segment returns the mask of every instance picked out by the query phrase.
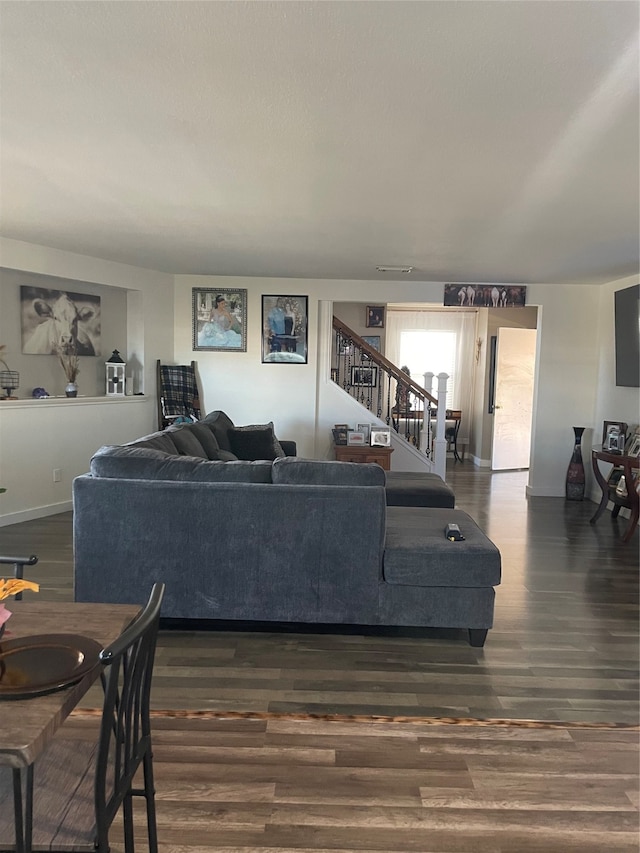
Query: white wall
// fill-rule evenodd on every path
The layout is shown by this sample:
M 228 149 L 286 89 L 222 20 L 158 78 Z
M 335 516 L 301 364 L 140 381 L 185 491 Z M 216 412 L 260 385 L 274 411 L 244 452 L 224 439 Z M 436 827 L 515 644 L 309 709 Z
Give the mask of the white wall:
M 128 332 L 138 337 L 126 354 L 144 361 L 143 380 L 148 393 L 155 396 L 155 359 L 182 363 L 197 360 L 206 411 L 223 408 L 238 423 L 258 423 L 273 420 L 279 437 L 297 439 L 302 456 L 323 456 L 329 445 L 328 424 L 335 422 L 332 411 L 324 409 L 326 383 L 317 378 L 329 372 L 331 335 L 319 334 L 321 301 L 384 304 L 390 301 L 442 306 L 443 283 L 438 282 L 314 280 L 241 278 L 210 276 L 171 276 L 4 239 L 0 244 L 0 265 L 8 268 L 125 288 L 136 316 L 128 318 Z M 615 389 L 612 371 L 612 341 L 613 291 L 625 283 L 613 283 L 605 287 L 576 285 L 529 285 L 526 303 L 539 306 L 538 376 L 529 494 L 563 496 L 565 475 L 572 447 L 572 425 L 589 426 L 583 445 L 588 447 L 604 418 L 637 422 L 638 389 Z M 192 350 L 191 288 L 196 287 L 242 287 L 248 289 L 247 353 L 216 353 Z M 261 364 L 261 294 L 305 295 L 309 297 L 309 364 Z M 35 470 L 26 453 L 17 458 L 10 445 L 13 439 L 0 430 L 0 480 L 10 488 L 23 477 L 31 484 L 31 506 L 38 506 L 37 489 L 51 478 L 51 470 Z M 109 423 L 95 436 L 96 446 L 114 441 L 114 429 Z M 145 430 L 155 429 L 155 405 L 145 406 Z M 139 425 L 132 422 L 123 439 L 120 430 L 116 442 L 141 434 Z M 84 415 L 77 409 L 76 429 L 86 428 Z M 87 468 L 86 449 L 82 449 L 83 470 Z M 0 510 L 7 495 L 0 497 Z M 72 444 L 75 436 L 64 436 Z
M 0 485 L 8 490 L 0 496 L 0 525 L 61 511 L 70 507 L 72 477 L 88 469 L 90 455 L 103 444 L 123 442 L 155 429 L 157 421 L 155 402 L 155 359 L 173 361 L 173 276 L 11 240 L 0 238 L 0 267 L 82 283 L 105 285 L 124 292 L 132 314 L 127 319 L 127 342 L 121 353 L 128 363 L 138 365 L 139 389 L 148 393 L 146 399 L 109 402 L 106 398 L 48 401 L 29 400 L 24 403 L 0 402 Z M 13 352 L 18 358 L 19 320 L 14 297 L 19 283 L 11 273 L 0 278 L 0 331 L 11 321 L 15 326 L 11 331 Z M 61 483 L 53 483 L 52 468 L 61 468 Z M 104 361 L 101 356 L 95 372 L 104 371 Z M 28 387 L 17 392 L 22 397 L 31 395 Z

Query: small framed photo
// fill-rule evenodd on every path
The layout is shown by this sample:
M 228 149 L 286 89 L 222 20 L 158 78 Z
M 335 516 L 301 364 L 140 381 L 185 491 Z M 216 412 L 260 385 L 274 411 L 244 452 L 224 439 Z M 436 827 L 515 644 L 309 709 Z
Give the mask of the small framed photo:
M 331 368 L 330 376 L 332 381 L 336 383 L 339 383 L 339 373 L 338 368 Z
M 247 351 L 246 329 L 247 323 L 247 289 L 238 289 L 225 291 L 208 288 L 192 288 L 192 316 L 193 350 L 214 351 Z
M 603 443 L 603 450 L 621 455 L 624 451 L 626 440 L 626 424 L 621 423 L 605 422 L 607 424 L 605 432 L 605 439 Z
M 381 341 L 381 335 L 363 335 L 362 340 L 375 350 L 380 353 Z
M 349 430 L 347 434 L 347 444 L 355 446 L 364 446 L 366 443 L 365 438 L 365 434 L 360 431 Z
M 334 429 L 339 430 L 345 430 L 345 431 L 349 429 L 349 426 L 346 424 L 334 424 Z
M 636 458 L 640 456 L 640 432 L 635 432 L 631 437 L 630 443 L 626 452 L 628 456 Z
M 384 328 L 385 318 L 385 306 L 366 306 L 366 317 L 365 324 L 367 328 Z
M 377 387 L 377 376 L 378 368 L 375 366 L 355 366 L 351 366 L 350 381 L 351 386 L 358 386 Z
M 370 442 L 371 446 L 382 446 L 386 447 L 391 445 L 391 432 L 389 428 L 383 428 L 373 427 L 370 436 Z
M 371 426 L 367 423 L 357 423 L 356 426 L 356 431 L 364 433 L 365 439 L 365 443 L 367 444 L 369 443 Z
M 334 443 L 336 445 L 346 445 L 348 432 L 346 428 L 342 429 L 338 429 L 334 428 L 332 432 Z
M 307 364 L 308 296 L 284 296 L 262 295 L 262 363 Z
M 604 450 L 610 449 L 609 442 L 609 436 L 613 433 L 620 433 L 624 437 L 626 437 L 627 428 L 627 424 L 623 422 L 604 421 L 603 424 L 602 445 Z

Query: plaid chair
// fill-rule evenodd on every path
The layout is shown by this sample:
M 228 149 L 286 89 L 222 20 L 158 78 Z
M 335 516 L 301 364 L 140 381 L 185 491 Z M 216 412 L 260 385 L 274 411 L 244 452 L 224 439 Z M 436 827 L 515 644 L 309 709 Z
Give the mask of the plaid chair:
M 199 421 L 201 416 L 200 399 L 196 378 L 195 361 L 189 365 L 163 365 L 158 359 L 157 364 L 158 405 L 158 428 L 163 429 L 173 423 Z

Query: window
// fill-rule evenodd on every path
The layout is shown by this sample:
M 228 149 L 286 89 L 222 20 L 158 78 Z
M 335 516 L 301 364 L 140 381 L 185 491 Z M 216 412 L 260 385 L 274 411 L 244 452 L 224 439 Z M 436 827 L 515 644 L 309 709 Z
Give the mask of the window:
M 433 372 L 436 377 L 440 372 L 448 373 L 446 408 L 454 408 L 453 402 L 455 389 L 456 369 L 457 334 L 453 331 L 436 331 L 421 329 L 401 330 L 400 337 L 399 361 L 400 365 L 409 367 L 411 376 L 418 384 L 422 385 L 425 371 Z M 437 384 L 434 379 L 434 394 L 437 390 Z

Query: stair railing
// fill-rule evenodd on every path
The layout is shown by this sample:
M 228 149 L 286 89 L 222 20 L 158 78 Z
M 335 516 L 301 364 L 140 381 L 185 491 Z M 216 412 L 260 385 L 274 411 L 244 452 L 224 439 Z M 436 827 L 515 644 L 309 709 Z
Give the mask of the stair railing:
M 348 394 L 428 457 L 432 459 L 432 419 L 437 407 L 437 399 L 399 368 L 366 342 L 341 320 L 334 316 L 333 321 L 334 338 L 332 360 L 332 379 Z

